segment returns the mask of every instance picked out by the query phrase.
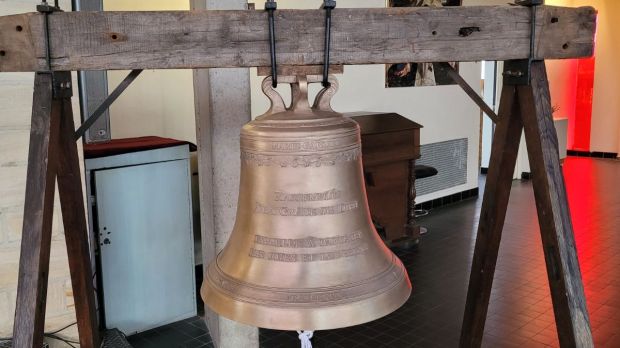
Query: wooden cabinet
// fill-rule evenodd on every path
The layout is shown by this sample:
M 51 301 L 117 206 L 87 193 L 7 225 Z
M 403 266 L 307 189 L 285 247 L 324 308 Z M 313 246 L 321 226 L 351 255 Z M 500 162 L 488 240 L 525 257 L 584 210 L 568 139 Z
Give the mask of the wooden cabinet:
M 417 239 L 418 233 L 414 227 L 415 183 L 414 170 L 415 162 L 420 156 L 420 130 L 422 126 L 404 117 L 394 113 L 353 113 L 347 114 L 359 124 L 361 129 L 362 155 L 367 194 L 372 218 L 377 223 L 385 228 L 387 242 L 394 242 L 404 237 L 407 232 L 413 239 Z

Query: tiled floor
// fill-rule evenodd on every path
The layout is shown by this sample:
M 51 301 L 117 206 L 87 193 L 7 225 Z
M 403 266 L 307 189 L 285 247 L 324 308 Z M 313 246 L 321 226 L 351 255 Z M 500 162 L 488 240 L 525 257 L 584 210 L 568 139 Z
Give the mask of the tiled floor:
M 194 317 L 135 335 L 129 337 L 128 340 L 134 348 L 172 348 L 176 347 L 191 348 L 213 348 L 214 346 L 203 319 L 199 317 Z
M 316 332 L 313 341 L 314 347 L 457 347 L 481 200 L 477 199 L 434 210 L 419 222 L 430 229 L 423 237 L 418 251 L 397 251 L 409 271 L 414 287 L 414 294 L 403 307 L 391 315 L 364 325 L 344 329 Z M 531 183 L 514 181 L 502 240 L 483 346 L 488 347 L 558 347 L 557 338 L 538 226 Z M 578 252 L 583 276 L 596 347 L 620 347 L 620 186 L 616 183 L 620 175 L 620 161 L 572 157 L 567 159 L 564 166 Z M 300 346 L 296 333 L 261 329 L 260 344 L 263 348 Z M 142 342 L 132 342 L 137 347 L 176 347 L 184 342 L 171 340 L 167 346 L 155 340 L 162 332 L 156 332 L 152 337 L 141 337 Z

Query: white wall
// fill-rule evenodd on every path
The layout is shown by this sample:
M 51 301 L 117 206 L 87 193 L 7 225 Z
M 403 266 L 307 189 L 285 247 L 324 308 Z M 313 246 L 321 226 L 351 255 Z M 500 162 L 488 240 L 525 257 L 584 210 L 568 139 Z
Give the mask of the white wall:
M 341 88 L 332 101 L 334 109 L 340 112 L 369 111 L 386 112 L 396 112 L 425 126 L 421 131 L 421 143 L 425 144 L 461 138 L 468 138 L 468 171 L 466 184 L 419 197 L 416 201 L 421 202 L 478 187 L 478 173 L 480 114 L 479 109 L 457 85 L 429 87 L 385 88 L 385 66 L 381 65 L 345 66 L 344 74 L 338 76 Z M 268 99 L 260 92 L 260 83 L 263 78 L 256 75 L 256 69 L 252 69 L 251 77 L 252 87 L 252 113 L 254 117 L 260 115 L 268 109 L 269 105 Z M 459 72 L 475 89 L 480 85 L 480 75 L 481 63 L 461 63 Z M 339 0 L 338 8 L 357 7 L 385 7 L 385 0 Z M 278 0 L 278 8 L 318 8 L 318 2 L 306 0 Z M 316 92 L 321 86 L 315 86 L 310 90 Z M 284 92 L 284 86 L 277 89 Z
M 152 135 L 173 138 L 196 143 L 193 83 L 192 70 L 145 70 L 110 108 L 111 135 L 113 139 Z M 189 0 L 152 0 L 146 1 L 104 0 L 104 10 L 109 11 L 119 10 L 134 11 L 161 10 L 189 10 Z M 127 75 L 129 71 L 108 71 L 109 91 L 113 90 Z
M 620 1 L 616 0 L 547 0 L 546 4 L 550 5 L 575 7 L 584 6 L 592 6 L 598 10 L 598 19 L 595 52 L 596 58 L 593 103 L 590 140 L 590 151 L 613 152 L 620 152 L 620 98 L 616 97 L 620 89 L 620 71 L 615 67 L 620 59 L 620 39 L 616 26 L 620 19 Z M 575 116 L 575 106 L 577 74 L 577 60 L 553 60 L 547 62 L 552 104 L 561 108 L 553 117 L 571 117 Z
M 616 67 L 620 59 L 620 38 L 618 28 L 620 21 L 620 0 L 573 0 L 573 6 L 593 6 L 599 11 L 595 55 L 596 56 L 592 120 L 590 151 L 613 152 L 620 152 L 619 146 L 620 138 L 620 99 L 617 95 L 620 91 L 620 70 Z

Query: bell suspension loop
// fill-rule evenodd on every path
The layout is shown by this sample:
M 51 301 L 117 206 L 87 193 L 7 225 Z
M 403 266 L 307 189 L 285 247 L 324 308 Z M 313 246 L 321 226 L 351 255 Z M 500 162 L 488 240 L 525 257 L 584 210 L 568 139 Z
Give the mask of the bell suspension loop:
M 297 330 L 299 340 L 301 341 L 301 348 L 312 348 L 312 345 L 310 339 L 313 337 L 314 331 L 306 330 Z

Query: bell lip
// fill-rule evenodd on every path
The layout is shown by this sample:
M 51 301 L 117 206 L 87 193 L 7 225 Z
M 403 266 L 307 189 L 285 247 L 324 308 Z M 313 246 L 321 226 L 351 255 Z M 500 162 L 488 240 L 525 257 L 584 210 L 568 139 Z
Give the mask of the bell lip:
M 408 301 L 412 291 L 412 287 L 406 270 L 400 261 L 395 258 L 402 275 L 395 285 L 375 296 L 357 301 L 333 306 L 314 308 L 290 308 L 262 305 L 254 303 L 239 301 L 228 296 L 213 286 L 205 279 L 201 288 L 201 295 L 206 305 L 212 310 L 220 315 L 232 320 L 248 325 L 262 328 L 280 330 L 325 330 L 343 328 L 362 324 L 379 319 L 395 311 Z

